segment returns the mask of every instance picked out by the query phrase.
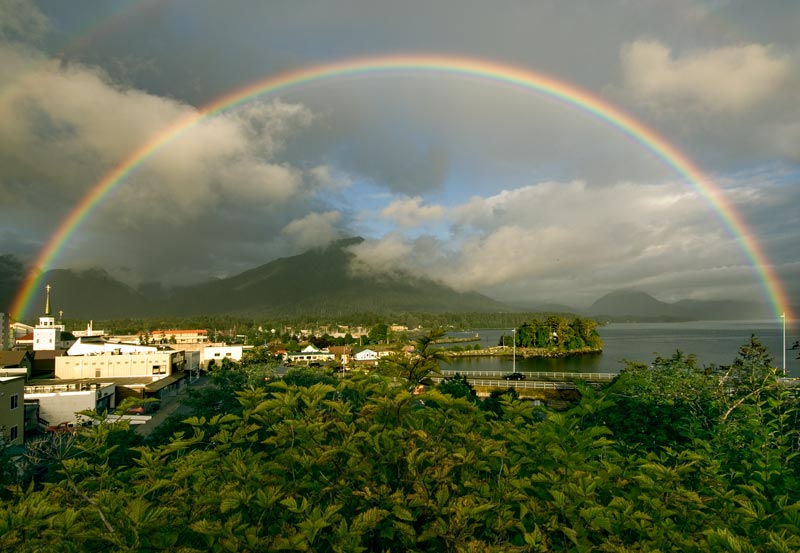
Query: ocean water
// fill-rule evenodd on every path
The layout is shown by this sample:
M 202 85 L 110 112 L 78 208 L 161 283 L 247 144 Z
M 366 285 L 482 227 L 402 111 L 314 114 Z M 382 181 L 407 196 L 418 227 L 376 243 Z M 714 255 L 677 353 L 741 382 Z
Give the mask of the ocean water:
M 768 348 L 774 359 L 774 366 L 783 369 L 782 321 L 704 321 L 680 323 L 611 323 L 598 329 L 604 343 L 603 354 L 577 356 L 558 359 L 516 359 L 516 371 L 618 372 L 624 365 L 624 360 L 651 362 L 658 356 L 669 357 L 679 350 L 686 354 L 694 354 L 701 365 L 729 365 L 736 357 L 739 347 L 748 342 L 753 334 Z M 513 371 L 513 358 L 486 357 L 482 358 L 455 358 L 446 368 L 465 372 L 474 371 Z M 800 349 L 791 349 L 794 342 L 800 339 L 800 321 L 788 321 L 786 329 L 786 368 L 789 376 L 800 377 Z M 478 332 L 481 338 L 480 342 L 482 347 L 497 345 L 501 334 L 511 335 L 511 329 L 478 329 L 469 333 L 451 333 L 455 336 L 468 336 Z

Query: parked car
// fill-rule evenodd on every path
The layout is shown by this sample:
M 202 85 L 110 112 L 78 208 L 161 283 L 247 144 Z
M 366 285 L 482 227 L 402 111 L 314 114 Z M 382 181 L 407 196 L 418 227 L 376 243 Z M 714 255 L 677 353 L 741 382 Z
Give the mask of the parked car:
M 45 429 L 45 432 L 52 433 L 71 433 L 75 431 L 75 427 L 74 423 L 70 422 L 63 422 L 56 425 L 47 426 Z
M 509 380 L 513 380 L 520 381 L 525 379 L 525 375 L 522 373 L 518 372 L 514 372 L 504 376 L 504 379 Z

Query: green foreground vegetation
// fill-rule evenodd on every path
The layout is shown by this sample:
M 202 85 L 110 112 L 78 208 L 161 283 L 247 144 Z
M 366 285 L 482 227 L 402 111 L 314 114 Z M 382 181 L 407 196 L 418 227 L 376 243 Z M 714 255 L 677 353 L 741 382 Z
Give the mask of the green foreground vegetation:
M 459 376 L 415 396 L 413 388 L 435 369 L 437 352 L 422 342 L 419 357 L 404 362 L 398 358 L 371 374 L 357 373 L 340 376 L 309 369 L 292 370 L 283 379 L 275 378 L 270 365 L 254 358 L 214 370 L 209 385 L 192 391 L 186 402 L 193 414 L 169 420 L 144 440 L 122 423 L 97 425 L 30 444 L 17 474 L 9 458 L 0 459 L 5 486 L 0 507 L 0 551 L 259 551 L 276 550 L 359 551 L 800 551 L 800 459 L 798 455 L 800 408 L 798 393 L 779 379 L 764 346 L 752 338 L 730 367 L 702 367 L 682 353 L 647 364 L 630 363 L 606 389 L 581 388 L 581 398 L 567 410 L 556 411 L 519 401 L 511 391 L 480 402 L 466 379 Z

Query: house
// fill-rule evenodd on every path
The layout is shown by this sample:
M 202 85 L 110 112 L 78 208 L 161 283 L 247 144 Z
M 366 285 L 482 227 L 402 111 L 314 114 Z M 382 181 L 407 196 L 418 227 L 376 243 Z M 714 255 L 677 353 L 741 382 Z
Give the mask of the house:
M 0 351 L 0 376 L 24 376 L 26 380 L 31 378 L 33 370 L 34 358 L 33 352 L 26 350 L 17 350 L 13 351 Z
M 352 356 L 353 360 L 357 362 L 368 362 L 377 363 L 378 357 L 378 352 L 368 348 L 357 352 Z
M 286 362 L 292 364 L 298 364 L 326 363 L 335 361 L 335 355 L 327 349 L 323 349 L 321 350 L 310 344 L 300 352 L 287 353 L 285 357 Z
M 7 445 L 21 445 L 24 440 L 25 411 L 24 406 L 24 376 L 0 376 L 0 444 Z
M 355 353 L 352 357 L 353 361 L 372 364 L 376 364 L 380 358 L 386 357 L 395 353 L 391 346 L 386 346 L 374 345 L 367 348 L 363 349 Z
M 352 346 L 331 346 L 327 349 L 334 355 L 336 362 L 345 365 L 349 364 L 351 359 L 352 353 Z
M 13 347 L 18 348 L 33 349 L 34 339 L 34 332 L 29 332 L 29 333 L 16 336 L 14 339 L 14 343 Z

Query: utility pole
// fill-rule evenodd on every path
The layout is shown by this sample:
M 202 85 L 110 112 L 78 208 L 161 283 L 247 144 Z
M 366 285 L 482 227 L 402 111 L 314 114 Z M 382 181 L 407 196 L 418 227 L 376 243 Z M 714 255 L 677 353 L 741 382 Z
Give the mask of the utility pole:
M 785 377 L 787 376 L 786 363 L 786 316 L 785 312 L 781 315 L 783 326 L 783 376 Z
M 516 328 L 512 329 L 512 343 L 513 347 L 512 366 L 512 372 L 516 372 L 515 352 L 516 350 L 516 342 L 515 338 Z

